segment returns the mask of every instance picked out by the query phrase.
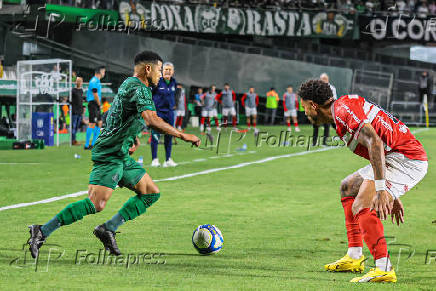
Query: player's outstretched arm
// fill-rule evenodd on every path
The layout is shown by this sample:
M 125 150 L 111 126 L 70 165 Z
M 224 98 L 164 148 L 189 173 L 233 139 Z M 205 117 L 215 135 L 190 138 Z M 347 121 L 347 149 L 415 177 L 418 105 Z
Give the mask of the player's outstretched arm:
M 376 196 L 372 202 L 371 209 L 375 209 L 379 213 L 380 219 L 385 220 L 392 210 L 393 205 L 393 201 L 390 196 L 387 192 L 385 188 L 385 171 L 386 173 L 385 160 L 384 147 L 383 142 L 377 134 L 374 129 L 370 124 L 365 124 L 362 128 L 359 134 L 358 138 L 358 142 L 362 145 L 368 149 L 369 156 L 370 160 L 374 173 L 374 177 L 376 186 Z
M 162 133 L 174 136 L 183 140 L 189 142 L 198 147 L 201 143 L 200 139 L 196 136 L 191 134 L 186 134 L 179 131 L 166 122 L 157 115 L 156 111 L 146 110 L 141 113 L 142 118 L 145 120 L 146 125 Z

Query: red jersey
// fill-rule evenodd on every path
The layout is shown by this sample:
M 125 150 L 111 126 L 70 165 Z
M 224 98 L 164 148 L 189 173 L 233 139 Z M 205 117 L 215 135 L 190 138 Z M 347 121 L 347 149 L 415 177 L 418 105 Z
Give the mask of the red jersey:
M 357 139 L 361 129 L 367 123 L 371 124 L 380 138 L 384 142 L 385 154 L 392 152 L 397 152 L 402 154 L 409 159 L 427 161 L 427 155 L 422 145 L 414 136 L 406 125 L 377 105 L 372 103 L 357 95 L 346 95 L 335 101 L 332 107 L 332 111 L 336 126 L 336 131 L 340 138 L 347 144 L 348 148 L 356 154 L 364 158 L 369 160 L 368 149 L 362 145 L 358 143 Z

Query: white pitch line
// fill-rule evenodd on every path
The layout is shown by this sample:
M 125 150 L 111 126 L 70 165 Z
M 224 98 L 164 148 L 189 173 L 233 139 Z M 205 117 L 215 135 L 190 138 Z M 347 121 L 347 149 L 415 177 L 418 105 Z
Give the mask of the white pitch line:
M 257 161 L 249 162 L 242 163 L 227 167 L 217 168 L 207 170 L 189 174 L 156 180 L 153 180 L 156 182 L 173 181 L 196 176 L 203 175 L 226 170 L 240 168 L 254 164 L 259 164 L 278 159 L 305 155 L 313 153 L 326 151 L 336 149 L 341 147 L 329 147 L 316 150 L 299 152 L 295 153 L 276 156 L 265 158 Z M 72 197 L 76 197 L 81 196 L 87 194 L 87 191 L 80 191 L 75 193 L 59 196 L 54 197 L 38 201 L 26 203 L 22 203 L 1 207 L 0 212 L 8 209 L 12 209 L 25 207 L 38 204 L 42 204 L 60 200 Z M 428 128 L 413 130 L 412 133 L 414 134 L 428 130 Z M 216 157 L 210 157 L 213 158 L 218 158 Z
M 210 169 L 194 173 L 178 176 L 155 180 L 153 181 L 156 182 L 173 181 L 183 179 L 200 175 L 203 175 L 222 171 L 231 169 L 235 169 L 245 167 L 254 164 L 260 164 L 278 159 L 304 155 L 313 153 L 326 151 L 338 148 L 336 147 L 329 147 L 311 151 L 306 151 L 288 154 L 270 157 L 255 161 L 251 162 L 246 162 L 227 167 L 217 168 Z M 88 191 L 80 191 L 75 193 L 59 196 L 54 197 L 38 201 L 32 202 L 15 204 L 7 206 L 1 207 L 0 211 L 11 209 L 20 208 L 39 204 L 43 204 L 52 202 L 72 197 L 76 197 L 84 195 L 88 193 Z

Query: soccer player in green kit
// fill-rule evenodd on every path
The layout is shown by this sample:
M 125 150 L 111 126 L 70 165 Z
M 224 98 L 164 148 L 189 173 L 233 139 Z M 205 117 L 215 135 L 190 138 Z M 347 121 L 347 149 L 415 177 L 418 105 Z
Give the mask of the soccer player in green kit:
M 146 212 L 148 208 L 160 198 L 159 190 L 145 170 L 129 155 L 136 150 L 137 136 L 145 125 L 163 133 L 177 137 L 198 147 L 200 143 L 199 138 L 194 135 L 183 133 L 177 130 L 157 116 L 150 87 L 157 84 L 161 76 L 162 66 L 162 60 L 158 54 L 150 51 L 145 51 L 135 56 L 134 76 L 126 79 L 120 87 L 108 114 L 105 126 L 98 138 L 92 151 L 92 159 L 94 164 L 90 177 L 87 198 L 70 204 L 44 225 L 29 225 L 30 230 L 29 247 L 32 257 L 36 258 L 42 245 L 50 234 L 61 226 L 72 224 L 87 215 L 102 211 L 117 185 L 128 188 L 137 194 L 130 198 L 112 218 L 94 229 L 94 234 L 112 255 L 121 255 L 115 239 L 115 233 L 120 225 Z

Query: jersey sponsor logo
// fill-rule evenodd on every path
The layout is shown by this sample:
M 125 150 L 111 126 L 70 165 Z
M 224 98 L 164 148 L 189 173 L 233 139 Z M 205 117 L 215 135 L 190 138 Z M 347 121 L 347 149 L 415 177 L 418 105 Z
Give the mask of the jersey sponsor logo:
M 354 131 L 338 116 L 336 116 L 336 119 L 346 128 L 349 133 L 353 134 Z
M 387 129 L 391 131 L 393 131 L 393 129 L 390 124 L 386 121 L 384 120 L 382 116 L 377 116 L 378 121 Z
M 342 103 L 342 107 L 346 109 L 346 110 L 353 118 L 356 122 L 360 124 L 361 121 L 355 114 L 347 105 L 343 104 Z

